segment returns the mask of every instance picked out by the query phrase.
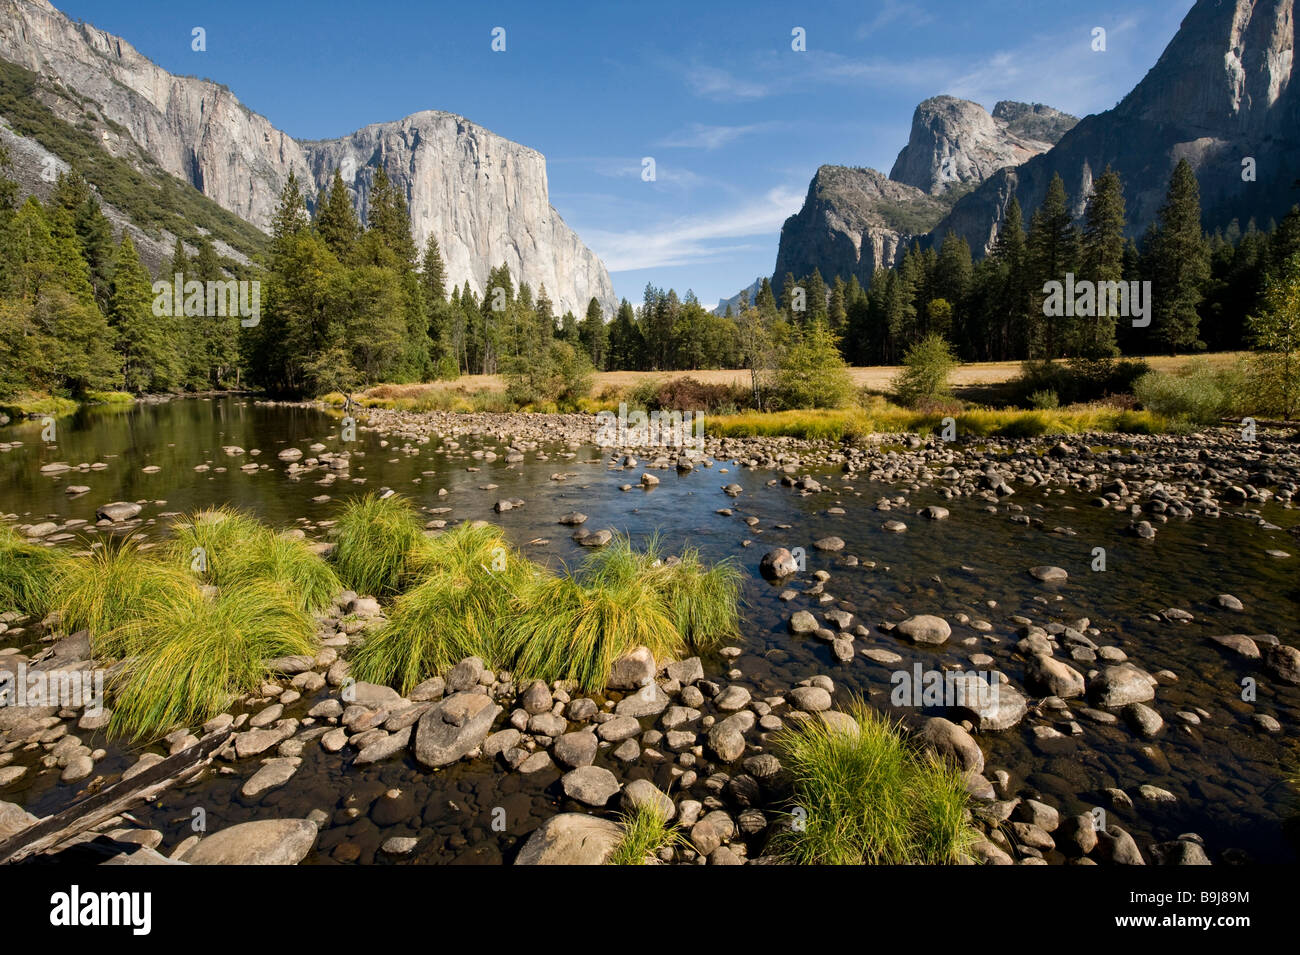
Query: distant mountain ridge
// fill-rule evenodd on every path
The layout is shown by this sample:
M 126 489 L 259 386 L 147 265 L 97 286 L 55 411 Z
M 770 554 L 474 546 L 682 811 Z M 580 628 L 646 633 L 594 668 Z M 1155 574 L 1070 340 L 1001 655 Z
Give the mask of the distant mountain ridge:
M 938 243 L 949 231 L 967 240 L 977 257 L 991 249 L 1012 197 L 1019 201 L 1026 221 L 1042 201 L 1054 173 L 1062 177 L 1075 215 L 1082 215 L 1094 179 L 1109 165 L 1121 175 L 1125 189 L 1128 235 L 1140 236 L 1157 216 L 1174 166 L 1184 157 L 1196 168 L 1207 229 L 1255 218 L 1262 228 L 1270 218 L 1280 219 L 1300 198 L 1300 92 L 1294 84 L 1295 0 L 1198 0 L 1153 68 L 1115 108 L 1080 120 L 1043 106 L 999 102 L 990 115 L 976 104 L 942 95 L 925 101 L 915 111 L 910 138 L 887 179 L 874 171 L 822 165 L 812 182 L 803 209 L 784 224 L 773 277 L 775 285 L 787 272 L 803 276 L 818 267 L 825 278 L 856 275 L 865 286 L 878 267 L 894 265 L 911 242 Z M 937 199 L 946 206 L 936 216 L 927 201 Z
M 373 124 L 340 139 L 300 143 L 242 104 L 228 88 L 206 80 L 173 75 L 150 61 L 122 39 L 83 23 L 75 23 L 44 0 L 0 0 L 0 58 L 52 79 L 96 107 L 104 148 L 118 156 L 138 147 L 163 170 L 187 182 L 226 209 L 265 230 L 290 171 L 299 177 L 310 202 L 342 166 L 357 208 L 364 215 L 375 169 L 381 166 L 408 201 L 413 235 L 421 247 L 430 233 L 438 238 L 450 280 L 482 292 L 490 270 L 505 262 L 515 279 L 546 290 L 558 310 L 582 315 L 593 296 L 609 315 L 618 305 L 608 271 L 549 204 L 545 158 L 537 151 L 505 139 L 455 114 L 428 110 L 397 121 Z

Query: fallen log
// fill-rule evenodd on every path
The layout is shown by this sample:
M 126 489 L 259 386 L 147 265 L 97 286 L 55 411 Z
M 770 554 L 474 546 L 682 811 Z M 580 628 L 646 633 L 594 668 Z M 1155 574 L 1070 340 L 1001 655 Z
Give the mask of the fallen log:
M 25 828 L 0 844 L 0 864 L 11 864 L 55 848 L 72 838 L 158 795 L 187 775 L 207 764 L 232 735 L 232 731 L 228 729 L 210 735 L 180 753 L 170 756 L 133 777 L 119 782 Z

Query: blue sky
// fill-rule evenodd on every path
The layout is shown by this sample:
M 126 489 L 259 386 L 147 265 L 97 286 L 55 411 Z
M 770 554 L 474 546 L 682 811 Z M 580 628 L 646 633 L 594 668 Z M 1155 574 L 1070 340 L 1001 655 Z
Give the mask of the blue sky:
M 973 99 L 990 110 L 999 98 L 1041 102 L 1081 115 L 1110 108 L 1146 73 L 1172 36 L 1192 0 L 964 0 L 876 0 L 818 3 L 537 3 L 400 3 L 142 0 L 53 0 L 67 14 L 122 36 L 165 69 L 224 82 L 248 105 L 297 138 L 330 138 L 423 109 L 448 109 L 547 156 L 551 202 L 610 269 L 618 294 L 637 302 L 646 283 L 695 292 L 707 307 L 773 269 L 782 221 L 799 209 L 814 171 L 821 163 L 872 166 L 887 172 L 907 137 L 916 103 L 941 92 Z M 191 29 L 206 29 L 207 51 L 191 51 Z M 491 52 L 492 29 L 505 27 L 506 52 Z M 1092 29 L 1106 29 L 1106 52 L 1091 50 Z M 807 50 L 791 50 L 791 30 L 805 29 Z M 656 181 L 642 180 L 642 158 L 655 158 Z

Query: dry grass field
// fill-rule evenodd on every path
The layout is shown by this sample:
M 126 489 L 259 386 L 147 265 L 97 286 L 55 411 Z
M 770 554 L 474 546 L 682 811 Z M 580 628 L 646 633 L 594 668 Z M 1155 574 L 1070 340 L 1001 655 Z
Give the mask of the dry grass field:
M 615 371 L 598 373 L 594 378 L 591 394 L 598 395 L 611 389 L 626 390 L 649 380 L 666 380 L 688 377 L 710 384 L 749 384 L 749 372 L 743 369 L 710 369 L 661 372 Z M 368 397 L 383 398 L 412 397 L 433 387 L 468 393 L 483 391 L 503 391 L 505 386 L 501 375 L 467 375 L 451 381 L 412 385 L 381 385 L 364 392 Z M 1022 364 L 1017 361 L 962 364 L 957 368 L 951 380 L 956 389 L 1000 384 L 1018 377 Z M 1206 355 L 1153 356 L 1141 358 L 1156 371 L 1173 371 L 1198 358 L 1217 366 L 1230 366 L 1246 353 L 1225 352 Z M 856 387 L 884 393 L 901 370 L 901 366 L 850 367 L 850 375 Z

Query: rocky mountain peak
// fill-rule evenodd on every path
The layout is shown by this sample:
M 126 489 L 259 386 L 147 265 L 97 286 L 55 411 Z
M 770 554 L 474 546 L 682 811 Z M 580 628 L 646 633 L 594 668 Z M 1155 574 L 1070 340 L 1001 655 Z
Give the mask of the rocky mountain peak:
M 999 169 L 1019 164 L 1051 147 L 1077 119 L 1049 107 L 1004 101 L 997 104 L 992 115 L 978 103 L 945 95 L 924 100 L 915 110 L 908 144 L 900 152 L 890 174 L 890 179 L 911 185 L 932 195 L 939 195 L 981 183 Z
M 515 278 L 538 290 L 544 284 L 559 314 L 569 309 L 581 316 L 593 296 L 610 315 L 618 304 L 607 269 L 549 204 L 545 159 L 539 152 L 501 137 L 455 114 L 428 109 L 397 121 L 372 125 L 333 141 L 299 142 L 244 106 L 228 88 L 206 80 L 174 75 L 154 64 L 122 39 L 84 23 L 75 23 L 44 0 L 0 0 L 0 58 L 56 81 L 99 112 L 105 148 L 119 155 L 138 147 L 168 173 L 188 183 L 226 209 L 266 231 L 288 173 L 296 173 L 310 201 L 339 167 L 351 185 L 358 212 L 364 217 L 373 173 L 379 163 L 408 202 L 414 238 L 422 244 L 431 233 L 439 240 L 450 281 L 468 284 L 481 295 L 490 270 L 505 262 Z

